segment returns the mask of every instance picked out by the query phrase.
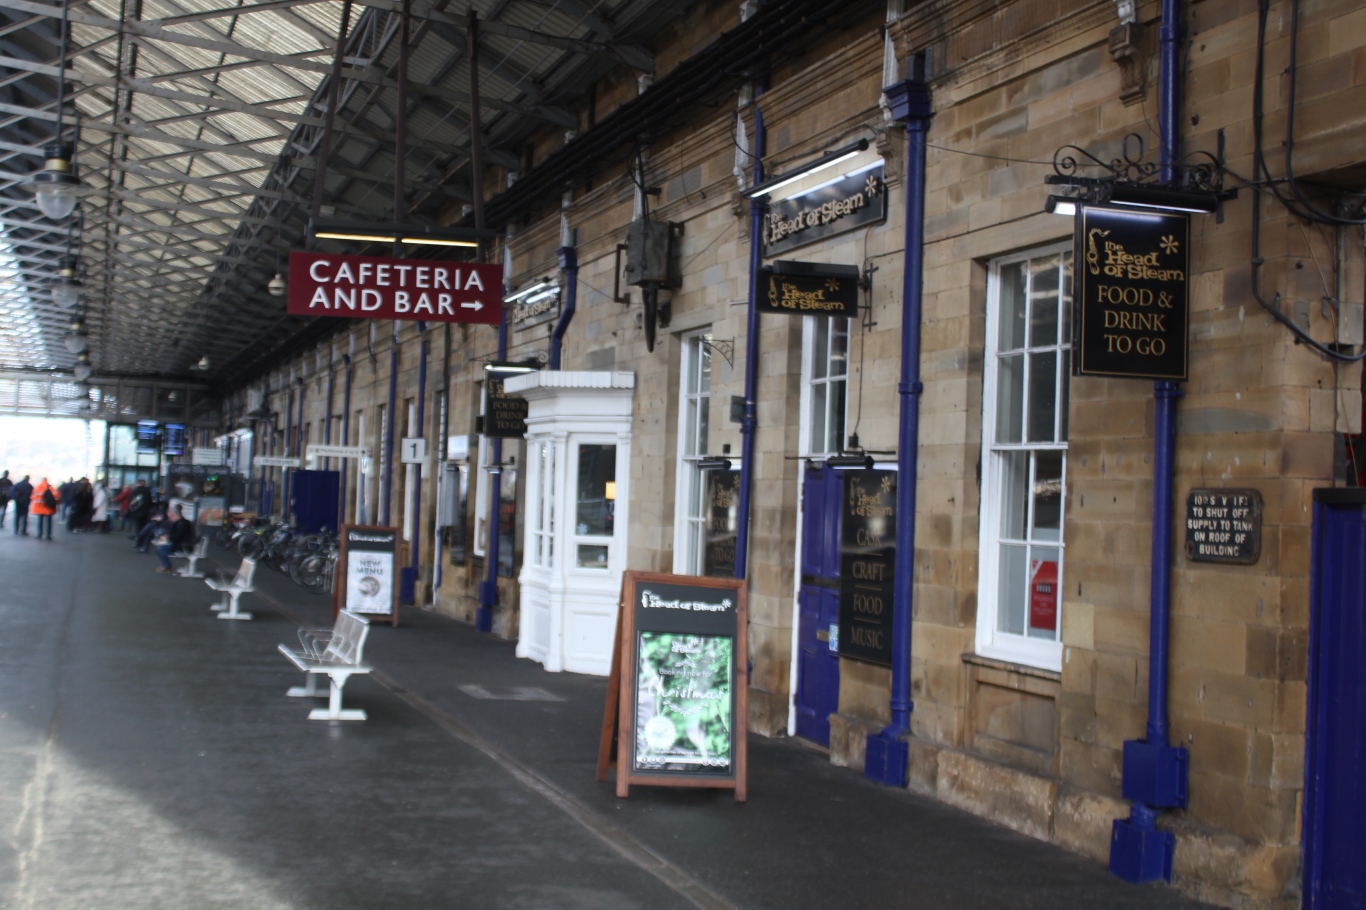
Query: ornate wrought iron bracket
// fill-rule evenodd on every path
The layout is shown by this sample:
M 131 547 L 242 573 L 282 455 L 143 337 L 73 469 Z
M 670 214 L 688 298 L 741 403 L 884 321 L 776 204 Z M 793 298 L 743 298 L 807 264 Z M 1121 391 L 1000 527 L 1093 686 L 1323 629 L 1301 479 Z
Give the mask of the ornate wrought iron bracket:
M 734 338 L 721 340 L 709 340 L 701 339 L 701 343 L 713 351 L 713 353 L 718 353 L 724 359 L 728 366 L 733 368 L 734 346 Z
M 1145 141 L 1138 133 L 1130 133 L 1123 138 L 1120 156 L 1107 160 L 1082 147 L 1069 144 L 1058 149 L 1053 156 L 1054 173 L 1046 177 L 1047 184 L 1064 188 L 1064 198 L 1098 204 L 1117 202 L 1128 204 L 1212 212 L 1218 211 L 1223 201 L 1236 196 L 1236 190 L 1225 190 L 1224 135 L 1220 130 L 1216 155 L 1200 150 L 1188 154 L 1173 166 L 1176 178 L 1174 185 L 1162 181 L 1162 164 L 1146 159 Z M 1085 170 L 1093 170 L 1098 176 L 1084 175 Z

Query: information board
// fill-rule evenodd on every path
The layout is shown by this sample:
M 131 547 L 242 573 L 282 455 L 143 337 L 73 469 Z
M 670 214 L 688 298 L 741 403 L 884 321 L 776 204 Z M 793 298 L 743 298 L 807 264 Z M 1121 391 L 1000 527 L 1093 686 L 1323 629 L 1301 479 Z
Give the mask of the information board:
M 160 450 L 160 424 L 154 420 L 138 420 L 136 427 L 136 454 L 158 454 Z
M 841 538 L 840 599 L 838 645 L 840 656 L 886 666 L 892 664 L 893 591 L 896 533 L 896 472 L 883 470 L 861 470 L 844 472 Z
M 622 598 L 599 752 L 598 780 L 605 780 L 616 755 L 616 796 L 628 797 L 631 784 L 734 789 L 737 803 L 747 799 L 747 615 L 744 580 L 629 572 L 623 576 Z
M 177 423 L 165 423 L 164 428 L 162 447 L 162 453 L 167 456 L 181 456 L 185 454 L 186 446 L 186 425 Z
M 375 619 L 389 619 L 395 627 L 398 623 L 398 565 L 399 529 L 394 527 L 362 525 L 343 525 L 342 529 L 334 595 L 333 619 L 344 609 Z

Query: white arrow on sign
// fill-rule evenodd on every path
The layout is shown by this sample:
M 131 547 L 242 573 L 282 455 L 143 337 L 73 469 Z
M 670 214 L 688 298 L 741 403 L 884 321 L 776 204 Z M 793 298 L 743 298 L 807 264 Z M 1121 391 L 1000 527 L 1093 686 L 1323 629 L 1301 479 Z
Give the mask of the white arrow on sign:
M 475 311 L 482 309 L 483 305 L 480 301 L 473 302 L 461 302 L 461 308 L 471 308 L 477 310 Z

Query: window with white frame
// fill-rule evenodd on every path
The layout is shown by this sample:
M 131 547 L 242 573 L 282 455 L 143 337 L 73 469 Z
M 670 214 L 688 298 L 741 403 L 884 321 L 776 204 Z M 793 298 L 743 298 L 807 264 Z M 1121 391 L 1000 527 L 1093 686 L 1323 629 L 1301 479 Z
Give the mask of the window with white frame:
M 993 261 L 989 271 L 986 345 L 984 369 L 983 462 L 979 587 L 976 647 L 981 654 L 1054 670 L 1061 670 L 1061 595 L 1064 565 L 1063 520 L 1066 486 L 1072 253 L 1068 247 L 1058 247 Z
M 531 533 L 530 558 L 534 566 L 548 570 L 554 568 L 555 496 L 556 446 L 554 440 L 544 440 L 533 444 L 530 458 L 533 466 L 534 488 L 528 497 L 530 504 L 529 520 Z
M 849 322 L 847 318 L 807 317 L 806 335 L 807 343 L 807 431 L 803 453 L 815 455 L 838 453 L 844 449 L 848 376 Z
M 683 340 L 680 385 L 679 432 L 675 523 L 676 527 L 674 569 L 677 574 L 702 575 L 707 516 L 704 505 L 705 475 L 697 463 L 707 453 L 709 430 L 711 379 L 711 335 L 708 330 L 685 336 Z

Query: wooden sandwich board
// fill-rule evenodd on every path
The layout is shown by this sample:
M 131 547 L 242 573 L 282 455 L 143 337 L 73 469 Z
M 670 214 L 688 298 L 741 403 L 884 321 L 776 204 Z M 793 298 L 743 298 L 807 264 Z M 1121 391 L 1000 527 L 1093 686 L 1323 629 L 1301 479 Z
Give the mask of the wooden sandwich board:
M 747 797 L 747 613 L 744 581 L 628 571 L 624 576 L 600 744 L 596 779 L 606 781 L 609 769 L 616 767 L 616 796 L 628 797 L 631 784 L 660 786 L 734 789 L 737 803 Z

